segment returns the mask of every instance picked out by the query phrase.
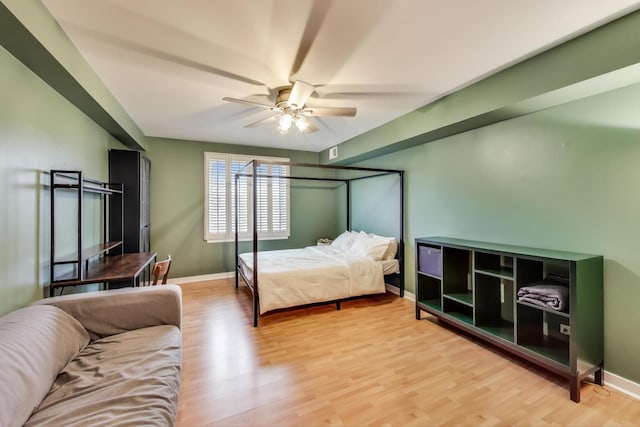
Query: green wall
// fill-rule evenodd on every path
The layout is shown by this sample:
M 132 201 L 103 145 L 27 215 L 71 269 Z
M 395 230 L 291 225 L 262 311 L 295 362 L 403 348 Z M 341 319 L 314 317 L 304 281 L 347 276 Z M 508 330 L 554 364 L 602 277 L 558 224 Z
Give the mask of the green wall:
M 351 185 L 351 195 L 352 229 L 358 231 L 362 230 L 384 236 L 400 237 L 400 179 L 397 174 L 389 175 L 353 181 Z M 403 169 L 397 167 L 393 169 Z
M 637 304 L 640 299 L 640 237 L 637 224 L 640 217 L 640 196 L 636 195 L 640 180 L 640 84 L 464 133 L 360 163 L 367 166 L 404 169 L 406 180 L 406 246 L 407 290 L 414 292 L 414 238 L 426 236 L 444 236 L 561 250 L 600 254 L 605 257 L 605 369 L 640 383 L 640 366 L 636 357 L 640 352 L 640 341 L 636 331 L 640 316 Z
M 158 252 L 160 259 L 171 253 L 173 260 L 170 274 L 174 277 L 181 277 L 234 271 L 235 261 L 234 243 L 207 243 L 203 238 L 204 216 L 204 151 L 268 156 L 287 157 L 293 162 L 318 163 L 318 153 L 190 141 L 155 138 L 148 138 L 146 154 L 152 163 L 152 196 L 151 235 L 152 249 Z M 314 244 L 319 237 L 334 236 L 337 228 L 335 213 L 336 209 L 336 190 L 304 181 L 291 181 L 291 238 L 284 240 L 261 241 L 260 248 L 265 250 L 307 246 Z M 251 251 L 250 244 L 244 243 L 242 251 Z
M 121 145 L 74 106 L 47 85 L 0 46 L 0 68 L 2 75 L 0 84 L 0 213 L 0 315 L 22 306 L 42 296 L 49 277 L 49 215 L 48 170 L 53 169 L 81 169 L 88 176 L 99 179 L 107 179 L 107 147 L 111 144 L 114 148 Z M 85 231 L 87 244 L 99 237 L 92 231 L 91 222 L 96 220 L 95 201 L 89 199 L 85 206 L 88 210 Z M 63 198 L 62 212 L 73 209 L 73 205 Z M 60 242 L 64 253 L 66 243 Z M 66 235 L 76 235 L 72 230 Z M 74 224 L 67 224 L 71 229 Z

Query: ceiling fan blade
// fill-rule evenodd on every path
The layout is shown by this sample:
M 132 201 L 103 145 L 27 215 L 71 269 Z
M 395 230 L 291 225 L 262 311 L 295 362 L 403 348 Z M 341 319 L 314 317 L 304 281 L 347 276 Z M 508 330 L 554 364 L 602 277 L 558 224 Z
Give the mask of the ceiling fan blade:
M 328 8 L 321 24 L 314 34 L 314 39 L 308 42 L 304 57 L 297 57 L 289 80 L 300 78 L 315 82 L 332 82 L 339 72 L 353 63 L 354 58 L 386 15 L 392 12 L 394 8 L 394 2 L 386 0 L 344 1 L 334 1 L 332 5 Z M 301 50 L 307 34 L 306 28 L 300 46 Z
M 343 99 L 364 98 L 369 99 L 382 98 L 424 98 L 426 94 L 424 88 L 413 85 L 387 85 L 359 84 L 337 85 L 315 84 L 316 91 L 312 94 L 312 98 L 325 99 Z
M 347 99 L 375 99 L 396 98 L 400 99 L 409 98 L 416 98 L 422 95 L 421 93 L 415 91 L 411 92 L 405 92 L 334 92 L 317 96 L 320 99 L 330 100 L 334 99 L 338 100 Z
M 356 115 L 357 109 L 354 107 L 308 107 L 303 110 L 302 114 L 309 116 L 336 116 L 353 117 Z
M 235 98 L 228 97 L 224 97 L 223 100 L 231 102 L 245 104 L 254 107 L 258 107 L 268 109 L 273 111 L 278 109 L 277 108 L 271 105 L 264 104 L 252 101 Z
M 266 87 L 266 83 L 244 76 L 186 57 L 181 56 L 170 51 L 166 51 L 152 47 L 130 40 L 102 33 L 93 29 L 80 26 L 69 22 L 66 26 L 81 36 L 112 47 L 139 55 L 145 56 L 153 59 L 171 63 L 190 68 L 255 86 Z M 187 42 L 194 44 L 193 40 L 187 39 Z
M 305 133 L 314 133 L 318 131 L 319 129 L 313 125 L 314 124 L 309 123 L 305 130 Z
M 275 115 L 270 117 L 248 124 L 243 127 L 247 128 L 251 128 L 259 126 L 263 124 L 273 122 L 278 120 L 279 119 L 279 115 Z
M 293 76 L 298 73 L 305 59 L 325 20 L 329 10 L 332 6 L 333 0 L 315 0 L 313 3 L 306 22 L 305 26 L 289 76 Z
M 313 85 L 300 80 L 296 80 L 291 90 L 287 103 L 289 106 L 294 107 L 298 109 L 302 108 L 315 89 Z

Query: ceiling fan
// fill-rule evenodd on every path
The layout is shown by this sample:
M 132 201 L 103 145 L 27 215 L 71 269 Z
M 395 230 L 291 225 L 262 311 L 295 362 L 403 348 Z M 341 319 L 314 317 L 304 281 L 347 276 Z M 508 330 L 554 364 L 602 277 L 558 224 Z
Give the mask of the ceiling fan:
M 267 109 L 276 113 L 272 116 L 249 124 L 244 127 L 249 128 L 272 122 L 278 122 L 278 131 L 285 134 L 294 126 L 301 132 L 310 133 L 319 130 L 309 121 L 308 117 L 329 116 L 354 117 L 357 111 L 355 107 L 315 107 L 307 106 L 306 102 L 315 90 L 314 86 L 301 80 L 296 80 L 292 86 L 285 87 L 278 90 L 274 106 L 253 101 L 227 97 L 222 98 L 226 101 L 239 103 L 261 108 Z

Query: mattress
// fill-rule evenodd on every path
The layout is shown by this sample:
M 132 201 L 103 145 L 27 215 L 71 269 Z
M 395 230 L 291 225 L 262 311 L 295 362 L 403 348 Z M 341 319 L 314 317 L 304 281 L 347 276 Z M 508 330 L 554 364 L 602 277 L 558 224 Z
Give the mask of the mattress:
M 383 269 L 383 274 L 386 275 L 395 274 L 399 274 L 400 270 L 399 265 L 399 261 L 396 259 L 392 259 L 390 260 L 386 260 L 380 261 L 381 265 Z
M 351 297 L 385 292 L 383 263 L 354 255 L 329 246 L 311 246 L 305 248 L 258 252 L 258 290 L 260 314 L 277 309 L 342 299 Z M 240 265 L 244 275 L 251 281 L 252 277 L 253 253 L 240 254 Z M 393 263 L 386 263 L 387 269 L 393 269 Z

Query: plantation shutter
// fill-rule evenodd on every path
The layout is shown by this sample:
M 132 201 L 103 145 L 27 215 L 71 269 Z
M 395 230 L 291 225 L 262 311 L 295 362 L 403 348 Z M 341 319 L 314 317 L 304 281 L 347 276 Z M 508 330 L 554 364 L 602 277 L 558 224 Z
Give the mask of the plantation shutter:
M 208 198 L 207 203 L 208 213 L 207 218 L 208 226 L 206 231 L 208 238 L 224 237 L 227 232 L 227 172 L 226 159 L 216 158 L 208 158 Z
M 279 165 L 272 165 L 272 169 L 271 173 L 274 177 L 271 183 L 271 199 L 272 209 L 271 226 L 273 234 L 284 233 L 288 234 L 289 228 L 289 210 L 288 205 L 289 199 L 288 195 L 289 181 L 287 178 L 276 178 L 279 177 L 283 177 L 288 175 L 288 167 Z
M 232 241 L 235 236 L 235 226 L 236 194 L 238 207 L 239 238 L 243 240 L 251 238 L 253 216 L 253 191 L 256 190 L 256 226 L 260 238 L 285 238 L 289 236 L 289 180 L 283 177 L 288 176 L 288 166 L 269 164 L 259 164 L 256 173 L 256 188 L 253 190 L 253 176 L 239 176 L 237 182 L 235 177 L 238 172 L 252 175 L 252 167 L 245 167 L 253 158 L 246 156 L 218 153 L 205 153 L 205 241 Z M 274 158 L 258 158 L 263 161 L 288 161 L 288 159 Z

